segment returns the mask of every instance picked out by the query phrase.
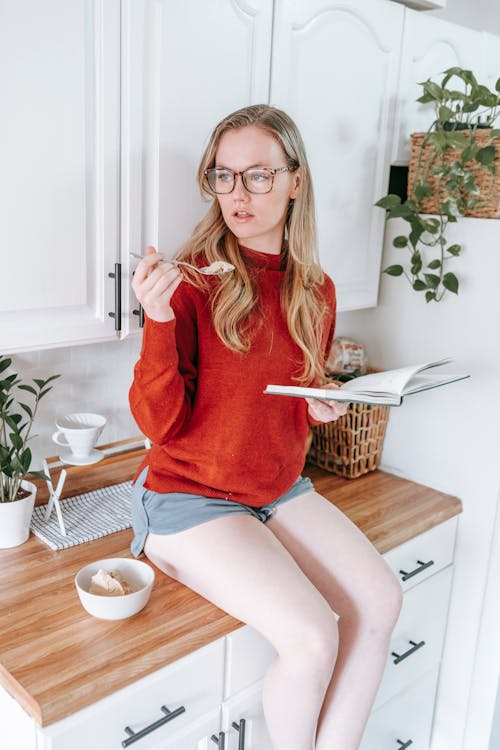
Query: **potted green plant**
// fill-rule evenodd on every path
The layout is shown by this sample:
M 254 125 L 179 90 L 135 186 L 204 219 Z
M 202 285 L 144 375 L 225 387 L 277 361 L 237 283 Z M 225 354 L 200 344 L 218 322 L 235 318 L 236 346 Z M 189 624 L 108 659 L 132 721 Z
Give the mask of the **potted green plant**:
M 409 252 L 409 270 L 401 264 L 390 265 L 382 271 L 391 276 L 405 276 L 414 290 L 425 293 L 426 302 L 441 300 L 447 290 L 458 295 L 459 281 L 454 271 L 448 270 L 450 261 L 454 261 L 461 252 L 461 244 L 450 244 L 446 237 L 448 224 L 456 222 L 460 216 L 481 216 L 500 219 L 500 146 L 500 131 L 492 127 L 500 112 L 500 78 L 496 81 L 495 92 L 478 83 L 472 71 L 454 67 L 445 71 L 440 85 L 430 80 L 420 84 L 424 91 L 417 101 L 434 105 L 435 117 L 427 132 L 412 134 L 412 153 L 410 163 L 407 200 L 402 201 L 399 195 L 388 194 L 374 204 L 387 210 L 387 219 L 400 217 L 408 223 L 408 231 L 395 237 L 393 245 Z
M 40 400 L 53 388 L 48 384 L 60 376 L 53 375 L 45 380 L 34 378 L 31 384 L 23 383 L 16 373 L 6 374 L 7 369 L 11 366 L 12 360 L 0 355 L 0 548 L 14 547 L 26 541 L 29 535 L 29 528 L 36 495 L 36 486 L 27 480 L 26 476 L 34 476 L 46 478 L 42 472 L 30 471 L 32 454 L 27 442 L 31 439 L 31 431 Z M 16 389 L 29 393 L 30 404 L 19 401 L 14 394 Z

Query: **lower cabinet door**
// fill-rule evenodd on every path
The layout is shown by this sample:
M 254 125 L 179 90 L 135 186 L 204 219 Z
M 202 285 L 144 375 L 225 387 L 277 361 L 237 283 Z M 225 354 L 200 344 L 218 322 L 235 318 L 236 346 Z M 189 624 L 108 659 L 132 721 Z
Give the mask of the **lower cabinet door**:
M 172 738 L 168 743 L 162 742 L 153 748 L 153 750 L 217 750 L 219 742 L 220 726 L 220 706 L 218 708 L 181 732 Z
M 438 676 L 438 667 L 436 667 L 411 686 L 372 713 L 367 724 L 360 750 L 416 750 L 429 750 L 433 712 Z
M 262 680 L 230 698 L 222 704 L 222 729 L 225 733 L 225 750 L 274 750 L 267 729 L 262 706 Z M 216 747 L 214 743 L 212 750 Z

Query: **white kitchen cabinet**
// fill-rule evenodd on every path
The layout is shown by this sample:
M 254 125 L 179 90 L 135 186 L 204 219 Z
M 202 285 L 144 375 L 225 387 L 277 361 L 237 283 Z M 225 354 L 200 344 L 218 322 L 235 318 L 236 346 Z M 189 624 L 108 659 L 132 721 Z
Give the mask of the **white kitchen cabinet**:
M 273 750 L 271 739 L 268 732 L 262 706 L 262 682 L 258 682 L 226 701 L 222 705 L 222 729 L 226 735 L 226 750 L 240 750 L 241 744 L 244 750 Z
M 8 719 L 2 727 L 2 750 L 114 750 L 121 750 L 123 741 L 151 726 L 166 714 L 162 706 L 176 714 L 172 719 L 129 744 L 138 750 L 213 750 L 224 741 L 224 750 L 239 750 L 240 729 L 244 720 L 245 738 L 244 750 L 272 750 L 263 712 L 261 697 L 263 678 L 277 652 L 254 628 L 244 626 L 56 723 L 39 729 L 4 689 L 0 687 L 0 712 Z M 411 745 L 411 750 L 429 750 L 433 711 L 447 619 L 453 569 L 453 552 L 458 520 L 454 517 L 388 552 L 383 556 L 400 579 L 416 571 L 401 584 L 405 586 L 403 606 L 392 636 L 385 671 L 364 736 L 361 750 L 400 750 Z
M 397 695 L 382 707 L 372 713 L 368 721 L 364 737 L 359 750 L 405 750 L 411 746 L 411 750 L 428 750 L 430 741 L 434 704 L 434 697 L 436 693 L 438 676 L 438 667 L 434 667 L 431 671 L 417 681 L 408 689 Z
M 408 164 L 410 153 L 410 133 L 427 131 L 435 119 L 433 103 L 421 104 L 416 101 L 423 93 L 422 87 L 418 85 L 430 78 L 438 84 L 441 80 L 443 71 L 454 66 L 472 69 L 482 84 L 484 76 L 484 62 L 482 33 L 438 18 L 407 9 L 405 13 L 404 31 L 402 44 L 400 81 L 397 95 L 396 136 L 391 160 L 393 164 Z
M 0 349 L 3 353 L 115 338 L 114 320 L 107 314 L 115 309 L 113 272 L 119 249 L 120 48 L 120 0 L 45 0 L 23 0 L 2 3 L 0 30 L 0 64 L 3 74 L 0 125 L 0 201 L 3 209 L 0 230 L 2 269 L 0 276 Z
M 123 105 L 122 237 L 124 296 L 124 332 L 138 327 L 138 318 L 132 313 L 137 306 L 130 288 L 131 274 L 137 262 L 130 263 L 128 252 L 144 253 L 149 243 L 171 257 L 188 238 L 195 225 L 208 210 L 208 203 L 201 199 L 196 178 L 198 165 L 212 130 L 224 116 L 246 105 L 268 101 L 273 0 L 214 0 L 208 4 L 193 0 L 123 0 Z
M 336 0 L 276 0 L 271 79 L 271 103 L 286 110 L 295 119 L 303 136 L 314 181 L 320 255 L 323 267 L 336 282 L 339 310 L 376 306 L 384 228 L 384 213 L 373 205 L 387 190 L 393 131 L 393 103 L 396 95 L 404 12 L 403 6 L 381 0 L 353 0 L 347 3 Z

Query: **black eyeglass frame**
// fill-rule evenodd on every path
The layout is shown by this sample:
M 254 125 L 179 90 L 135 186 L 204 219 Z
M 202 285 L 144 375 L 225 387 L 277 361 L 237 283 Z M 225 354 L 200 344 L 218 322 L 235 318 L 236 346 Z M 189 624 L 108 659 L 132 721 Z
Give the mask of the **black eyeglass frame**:
M 203 171 L 210 191 L 215 194 L 221 195 L 222 194 L 226 195 L 232 193 L 236 186 L 236 178 L 241 175 L 242 183 L 247 191 L 253 194 L 267 194 L 272 191 L 274 183 L 274 178 L 276 174 L 283 173 L 288 171 L 293 172 L 297 170 L 300 165 L 292 167 L 271 168 L 265 167 L 252 167 L 242 171 L 236 172 L 228 168 L 211 168 Z M 247 186 L 245 176 L 246 172 L 253 171 L 265 171 L 270 173 L 272 178 L 269 190 L 260 193 L 252 190 Z M 228 191 L 219 192 L 213 189 L 208 178 L 208 174 L 218 172 L 216 171 L 230 172 L 233 176 L 233 187 Z

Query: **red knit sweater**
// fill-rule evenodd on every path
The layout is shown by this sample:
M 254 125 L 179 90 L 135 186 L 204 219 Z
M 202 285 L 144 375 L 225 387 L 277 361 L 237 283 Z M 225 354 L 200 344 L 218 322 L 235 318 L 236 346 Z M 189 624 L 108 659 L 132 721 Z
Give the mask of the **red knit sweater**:
M 138 474 L 148 464 L 147 488 L 160 493 L 181 492 L 227 499 L 258 507 L 273 501 L 289 489 L 303 469 L 308 428 L 310 422 L 305 399 L 262 394 L 267 384 L 298 384 L 291 378 L 300 371 L 301 351 L 291 338 L 280 307 L 280 288 L 284 273 L 284 257 L 260 252 L 241 247 L 242 256 L 256 274 L 264 320 L 252 341 L 251 350 L 247 354 L 236 353 L 224 346 L 216 334 L 212 324 L 207 292 L 182 282 L 171 299 L 176 320 L 162 323 L 146 319 L 140 359 L 136 365 L 130 393 L 131 410 L 139 427 L 154 443 Z M 330 312 L 324 326 L 323 341 L 326 358 L 333 339 L 335 320 L 335 288 L 327 276 L 322 290 Z

